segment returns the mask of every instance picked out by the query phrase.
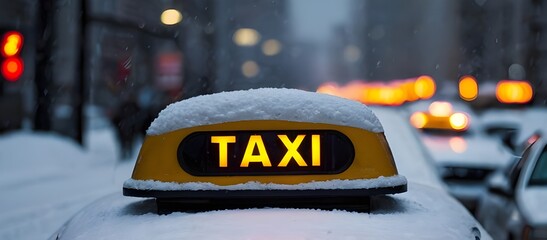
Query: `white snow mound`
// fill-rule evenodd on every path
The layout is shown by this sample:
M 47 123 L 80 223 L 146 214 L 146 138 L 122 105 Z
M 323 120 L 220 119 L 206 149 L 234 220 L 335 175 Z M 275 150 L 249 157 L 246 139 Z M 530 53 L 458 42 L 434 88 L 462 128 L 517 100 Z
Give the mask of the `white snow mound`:
M 332 124 L 359 128 L 374 132 L 383 132 L 383 128 L 375 114 L 366 106 L 359 102 L 325 94 L 293 89 L 262 88 L 247 90 L 227 92 L 199 96 L 173 103 L 166 107 L 152 123 L 147 131 L 147 135 L 158 135 L 180 129 L 203 125 L 207 125 L 248 120 L 278 120 Z
M 165 182 L 150 180 L 141 180 L 129 179 L 124 182 L 124 187 L 133 189 L 146 190 L 178 191 L 183 190 L 197 191 L 202 190 L 307 190 L 330 189 L 370 189 L 384 187 L 392 187 L 407 184 L 407 179 L 401 175 L 393 175 L 395 176 L 381 177 L 373 179 L 337 180 L 315 181 L 291 185 L 285 184 L 277 184 L 271 183 L 265 184 L 257 182 L 249 182 L 235 185 L 221 186 L 207 182 L 191 182 L 185 183 Z

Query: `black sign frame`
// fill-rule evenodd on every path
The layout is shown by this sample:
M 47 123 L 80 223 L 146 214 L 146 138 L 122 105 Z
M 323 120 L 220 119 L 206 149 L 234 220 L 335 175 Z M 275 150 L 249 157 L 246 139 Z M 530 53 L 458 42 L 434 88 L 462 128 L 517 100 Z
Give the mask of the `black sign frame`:
M 185 172 L 195 176 L 248 176 L 271 175 L 311 175 L 338 174 L 348 169 L 354 161 L 355 151 L 352 141 L 346 135 L 334 130 L 246 130 L 242 131 L 210 131 L 196 132 L 187 136 L 182 140 L 177 149 L 177 157 L 179 165 Z M 236 166 L 242 161 L 243 155 L 248 145 L 248 140 L 253 136 L 259 135 L 267 151 L 272 167 L 259 166 L 261 163 L 249 163 L 248 167 Z M 286 135 L 292 143 L 299 134 L 305 136 L 298 148 L 298 152 L 306 162 L 307 167 L 299 166 L 292 158 L 287 166 L 281 168 L 277 166 L 286 153 L 287 148 L 278 135 Z M 221 155 L 217 150 L 220 144 L 210 143 L 211 136 L 235 136 L 236 141 L 230 144 L 227 154 L 228 158 L 227 166 L 222 168 L 212 164 Z M 321 149 L 321 166 L 310 166 L 311 148 L 311 135 L 320 135 Z M 282 151 L 272 151 L 272 149 L 282 149 Z M 257 149 L 254 149 L 255 154 Z

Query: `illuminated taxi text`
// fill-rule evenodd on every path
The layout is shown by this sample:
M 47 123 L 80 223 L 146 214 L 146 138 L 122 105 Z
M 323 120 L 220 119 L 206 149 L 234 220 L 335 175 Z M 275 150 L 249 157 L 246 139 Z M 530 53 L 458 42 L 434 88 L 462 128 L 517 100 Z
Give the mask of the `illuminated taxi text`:
M 264 131 L 240 131 L 198 132 L 190 134 L 182 140 L 177 150 L 177 157 L 179 164 L 184 171 L 197 176 L 218 175 L 243 175 L 298 174 L 323 174 L 340 172 L 348 167 L 353 160 L 354 150 L 352 142 L 340 132 L 332 130 L 266 130 Z
M 273 167 L 261 135 L 251 135 L 247 142 L 246 148 L 239 167 L 249 167 L 249 163 L 260 163 L 264 167 Z M 277 167 L 286 167 L 292 159 L 298 166 L 305 167 L 308 165 L 302 156 L 298 151 L 299 146 L 301 145 L 306 135 L 300 133 L 292 142 L 287 135 L 276 135 L 286 148 L 286 152 L 281 160 L 277 165 Z M 232 144 L 236 143 L 236 136 L 211 136 L 211 143 L 218 144 L 218 161 L 219 167 L 228 167 L 228 144 Z M 311 141 L 311 166 L 321 166 L 321 150 L 320 135 L 316 134 L 310 135 Z

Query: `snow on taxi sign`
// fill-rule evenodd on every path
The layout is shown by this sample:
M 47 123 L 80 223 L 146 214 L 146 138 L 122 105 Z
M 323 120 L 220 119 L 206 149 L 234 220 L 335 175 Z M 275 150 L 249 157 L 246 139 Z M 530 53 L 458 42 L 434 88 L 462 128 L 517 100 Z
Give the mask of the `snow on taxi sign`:
M 358 102 L 323 94 L 290 89 L 257 89 L 253 90 L 228 92 L 196 97 L 172 104 L 162 111 L 149 127 L 131 178 L 124 183 L 124 195 L 129 196 L 184 200 L 198 199 L 261 198 L 267 199 L 282 198 L 334 196 L 347 197 L 398 193 L 406 191 L 406 178 L 398 174 L 389 146 L 383 133 L 383 129 L 377 118 L 368 107 Z

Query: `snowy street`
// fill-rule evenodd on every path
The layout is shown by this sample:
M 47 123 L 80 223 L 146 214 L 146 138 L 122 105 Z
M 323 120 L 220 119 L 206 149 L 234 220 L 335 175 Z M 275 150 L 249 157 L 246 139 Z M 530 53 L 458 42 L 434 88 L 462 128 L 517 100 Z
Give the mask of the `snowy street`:
M 98 198 L 112 192 L 121 192 L 123 182 L 130 177 L 134 161 L 118 162 L 116 143 L 113 135 L 109 128 L 103 128 L 89 133 L 86 137 L 86 145 L 84 149 L 71 140 L 57 135 L 21 131 L 0 136 L 0 190 L 3 194 L 0 200 L 0 239 L 46 239 L 72 216 L 82 208 Z

